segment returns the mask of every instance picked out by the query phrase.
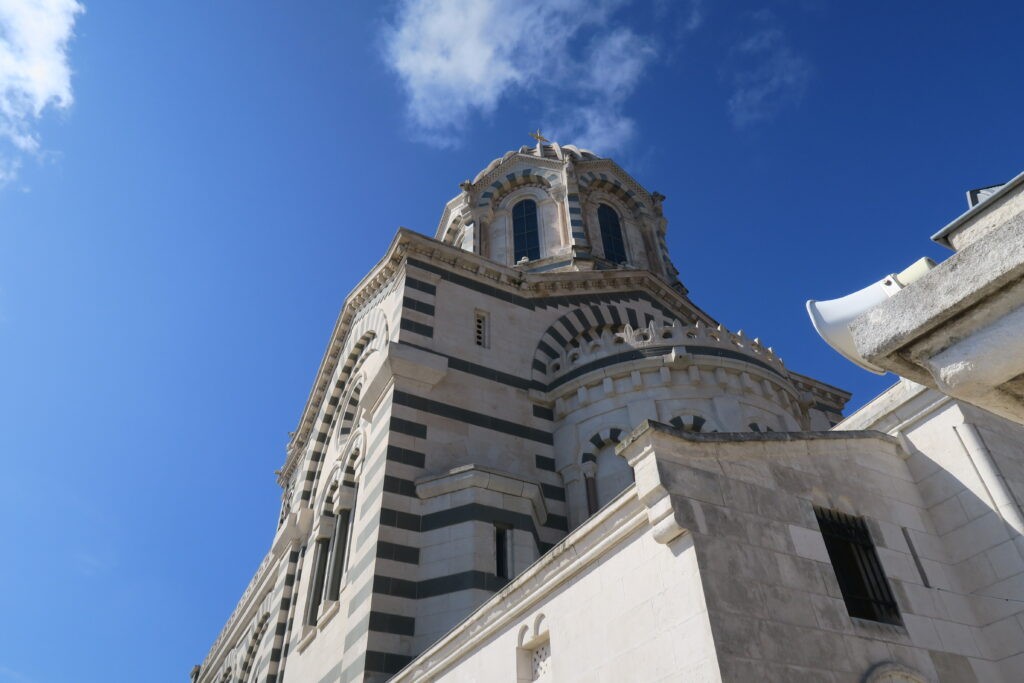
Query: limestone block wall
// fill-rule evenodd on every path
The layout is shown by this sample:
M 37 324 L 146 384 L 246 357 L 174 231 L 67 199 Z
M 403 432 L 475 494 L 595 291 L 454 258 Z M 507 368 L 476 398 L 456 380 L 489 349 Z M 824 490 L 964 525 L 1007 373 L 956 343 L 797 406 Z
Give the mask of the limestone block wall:
M 991 649 L 1000 639 L 980 628 L 975 619 L 976 605 L 957 578 L 961 557 L 948 547 L 932 513 L 927 488 L 920 486 L 896 440 L 861 432 L 745 436 L 672 433 L 676 440 L 654 438 L 646 444 L 657 453 L 660 473 L 672 500 L 676 519 L 693 534 L 723 680 L 863 681 L 871 670 L 887 663 L 903 665 L 929 681 L 1014 681 L 1005 659 Z M 813 511 L 813 504 L 865 518 L 882 566 L 898 604 L 902 625 L 891 625 L 849 617 Z M 633 443 L 625 451 L 631 459 L 643 446 Z
M 932 600 L 934 609 L 972 627 L 973 641 L 961 640 L 961 653 L 993 661 L 989 675 L 1014 680 L 1024 666 L 1024 544 L 1020 497 L 1023 466 L 1020 445 L 1024 437 L 1024 429 L 1015 423 L 904 380 L 843 423 L 840 428 L 878 428 L 900 437 L 909 453 L 908 468 L 921 493 L 936 535 L 934 542 L 922 542 L 919 552 L 933 587 L 917 596 L 918 601 Z

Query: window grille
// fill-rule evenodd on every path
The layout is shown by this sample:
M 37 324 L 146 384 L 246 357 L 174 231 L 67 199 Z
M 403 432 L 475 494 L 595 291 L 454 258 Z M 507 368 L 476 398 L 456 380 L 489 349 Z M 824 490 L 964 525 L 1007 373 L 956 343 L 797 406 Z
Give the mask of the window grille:
M 475 342 L 478 347 L 489 348 L 488 329 L 488 317 L 486 313 L 477 310 L 475 317 Z
M 551 656 L 550 641 L 546 641 L 531 651 L 531 681 L 540 681 L 546 679 L 550 671 L 550 662 Z
M 853 617 L 890 624 L 902 624 L 898 608 L 864 519 L 832 510 L 815 507 L 816 517 L 849 614 Z

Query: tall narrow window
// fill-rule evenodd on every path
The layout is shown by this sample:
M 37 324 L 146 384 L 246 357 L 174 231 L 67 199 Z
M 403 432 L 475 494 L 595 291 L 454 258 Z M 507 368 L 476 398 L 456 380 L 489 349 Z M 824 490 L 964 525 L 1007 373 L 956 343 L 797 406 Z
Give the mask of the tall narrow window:
M 832 510 L 815 507 L 815 514 L 849 614 L 853 617 L 890 624 L 902 624 L 897 605 L 882 567 L 864 519 Z
M 325 588 L 325 600 L 339 600 L 341 578 L 345 564 L 350 514 L 350 510 L 343 510 L 338 514 L 334 533 L 331 540 L 331 551 L 327 571 L 327 578 Z
M 537 212 L 537 205 L 533 200 L 527 199 L 515 204 L 512 211 L 513 217 L 514 262 L 518 263 L 524 257 L 528 260 L 535 260 L 540 258 Z
M 330 538 L 321 538 L 316 541 L 313 563 L 313 573 L 311 578 L 309 598 L 306 608 L 305 623 L 311 625 L 316 624 L 322 597 L 325 578 L 325 573 L 328 559 Z
M 614 209 L 605 204 L 601 204 L 598 209 L 598 216 L 605 258 L 617 264 L 623 263 L 627 261 L 626 253 L 618 214 Z
M 504 524 L 495 524 L 495 555 L 496 569 L 495 573 L 498 578 L 507 579 L 511 578 L 512 571 L 511 560 L 511 527 Z

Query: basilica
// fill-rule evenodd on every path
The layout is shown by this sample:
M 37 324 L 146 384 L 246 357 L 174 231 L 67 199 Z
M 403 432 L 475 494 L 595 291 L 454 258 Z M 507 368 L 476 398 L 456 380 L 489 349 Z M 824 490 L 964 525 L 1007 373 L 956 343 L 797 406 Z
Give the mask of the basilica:
M 1014 411 L 1021 399 L 979 375 L 954 386 L 933 361 L 976 330 L 981 335 L 1024 303 L 1010 286 L 1024 275 L 1024 181 L 1008 182 L 941 236 L 957 251 L 949 260 L 963 273 L 985 239 L 1017 240 L 1020 262 L 1003 259 L 1008 278 L 957 299 L 943 284 L 945 262 L 849 326 L 866 358 L 906 378 L 850 416 L 842 415 L 849 393 L 792 370 L 759 338 L 726 329 L 690 299 L 667 250 L 663 195 L 643 188 L 613 160 L 538 137 L 537 144 L 503 154 L 466 182 L 443 209 L 433 238 L 400 229 L 383 257 L 346 297 L 278 476 L 283 501 L 264 558 L 205 658 L 191 673 L 193 683 L 330 683 L 353 681 L 805 681 L 854 682 L 1018 681 L 1024 668 L 1024 428 Z M 935 316 L 908 302 L 928 291 L 949 293 Z M 1022 357 L 1019 336 L 1002 334 L 993 341 L 997 354 Z M 1011 296 L 1000 310 L 982 296 Z M 980 224 L 976 241 L 961 237 Z

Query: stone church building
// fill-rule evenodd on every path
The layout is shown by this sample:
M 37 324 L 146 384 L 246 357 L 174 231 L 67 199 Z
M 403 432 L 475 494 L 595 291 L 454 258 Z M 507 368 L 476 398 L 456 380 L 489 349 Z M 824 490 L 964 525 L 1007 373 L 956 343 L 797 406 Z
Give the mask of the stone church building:
M 998 417 L 917 376 L 901 382 L 846 419 L 841 414 L 849 393 L 788 369 L 771 347 L 722 326 L 690 300 L 666 249 L 662 195 L 644 189 L 611 159 L 542 140 L 492 161 L 446 205 L 433 239 L 403 229 L 345 301 L 278 477 L 284 499 L 270 548 L 205 659 L 192 673 L 193 683 L 333 683 L 343 681 L 818 681 L 843 682 L 1020 681 L 1024 675 L 1023 427 L 1003 410 Z M 874 361 L 900 356 L 896 346 L 877 343 Z

